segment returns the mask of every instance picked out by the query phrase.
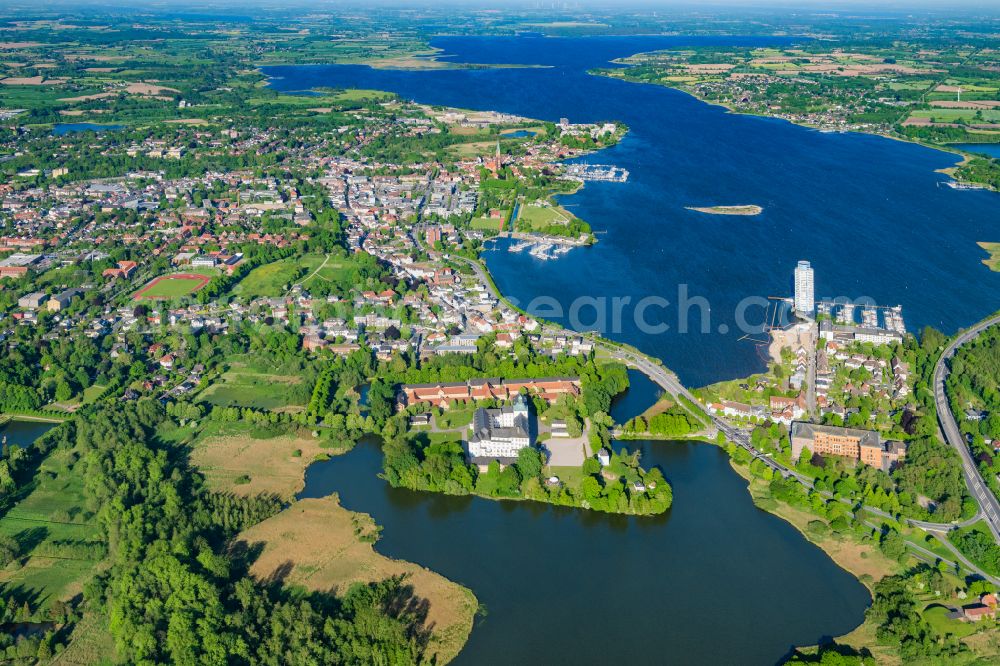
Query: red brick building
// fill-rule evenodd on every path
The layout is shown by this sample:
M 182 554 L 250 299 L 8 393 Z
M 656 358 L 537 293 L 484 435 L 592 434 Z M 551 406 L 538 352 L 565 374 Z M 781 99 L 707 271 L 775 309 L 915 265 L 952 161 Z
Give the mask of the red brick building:
M 465 402 L 472 402 L 480 400 L 509 400 L 524 388 L 530 393 L 538 396 L 550 403 L 565 394 L 576 396 L 580 394 L 580 381 L 578 377 L 547 377 L 549 378 L 504 380 L 497 378 L 473 379 L 466 382 L 403 385 L 400 390 L 399 399 L 400 404 L 405 407 L 413 404 L 428 403 L 446 409 L 452 401 Z

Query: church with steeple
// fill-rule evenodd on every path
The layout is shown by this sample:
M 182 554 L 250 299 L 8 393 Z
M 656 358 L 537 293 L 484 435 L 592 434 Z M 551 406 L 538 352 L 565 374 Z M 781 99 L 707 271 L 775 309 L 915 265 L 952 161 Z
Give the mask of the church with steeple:
M 494 177 L 498 177 L 500 170 L 504 165 L 501 154 L 499 141 L 497 139 L 495 155 L 486 161 L 486 168 L 491 172 Z

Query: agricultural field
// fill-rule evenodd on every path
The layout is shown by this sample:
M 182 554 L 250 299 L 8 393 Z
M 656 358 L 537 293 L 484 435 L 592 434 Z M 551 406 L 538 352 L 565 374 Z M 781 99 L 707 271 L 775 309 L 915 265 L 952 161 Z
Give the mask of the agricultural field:
M 289 51 L 294 51 L 294 58 L 286 51 L 266 51 L 260 55 L 260 65 L 281 64 L 291 61 L 298 63 L 316 63 L 365 64 L 384 67 L 401 66 L 410 61 L 424 62 L 433 67 L 435 62 L 426 58 L 434 54 L 437 50 L 429 50 L 423 41 L 373 37 L 345 38 L 322 40 L 309 39 L 290 34 L 282 39 Z
M 950 108 L 934 108 L 930 109 L 915 110 L 911 113 L 910 118 L 927 118 L 934 122 L 942 122 L 953 123 L 962 122 L 968 124 L 989 124 L 1000 123 L 1000 110 L 996 109 Z
M 167 301 L 176 300 L 194 293 L 206 286 L 211 279 L 210 275 L 195 273 L 181 273 L 156 277 L 144 287 L 134 294 L 133 299 L 138 300 L 162 300 Z
M 262 373 L 235 361 L 224 373 L 199 395 L 199 399 L 213 405 L 224 407 L 239 406 L 262 410 L 295 412 L 303 409 L 309 397 L 309 387 L 303 387 L 302 378 L 292 375 Z
M 123 39 L 119 31 L 89 26 L 64 26 L 56 32 L 45 27 L 43 40 L 6 41 L 0 66 L 0 107 L 33 110 L 32 124 L 42 128 L 69 118 L 142 126 L 154 123 L 197 123 L 228 122 L 237 108 L 250 113 L 268 113 L 274 106 L 341 110 L 392 97 L 388 94 L 369 91 L 331 91 L 315 96 L 278 95 L 263 87 L 263 75 L 255 69 L 228 64 L 221 66 L 211 53 L 223 51 L 253 59 L 255 66 L 288 62 L 379 62 L 393 66 L 450 67 L 426 58 L 434 53 L 420 40 L 358 39 L 336 37 L 321 39 L 244 24 L 221 31 L 212 21 L 178 27 L 135 28 L 134 39 Z M 43 26 L 39 24 L 22 26 L 27 32 Z M 192 106 L 179 107 L 179 100 L 187 100 Z M 268 46 L 256 53 L 264 41 Z
M 1000 92 L 1000 80 L 983 77 L 983 78 L 964 76 L 960 78 L 946 78 L 927 95 L 928 102 L 948 101 L 959 102 L 975 102 L 997 100 L 997 96 Z
M 288 94 L 262 95 L 250 98 L 247 102 L 254 107 L 269 106 L 289 106 L 328 112 L 334 108 L 338 108 L 346 104 L 350 104 L 387 101 L 393 98 L 393 94 L 381 91 L 361 89 L 350 89 L 341 91 L 325 92 L 315 95 L 296 95 Z

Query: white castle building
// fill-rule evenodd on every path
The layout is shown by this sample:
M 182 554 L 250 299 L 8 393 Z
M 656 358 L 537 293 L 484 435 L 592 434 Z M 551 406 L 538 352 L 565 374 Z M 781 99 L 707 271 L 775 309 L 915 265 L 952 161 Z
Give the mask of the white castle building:
M 531 445 L 529 406 L 524 395 L 519 394 L 514 398 L 512 406 L 495 409 L 479 408 L 475 410 L 471 426 L 471 435 L 467 445 L 470 460 L 473 464 L 484 466 L 495 460 L 504 465 L 515 462 L 521 450 Z

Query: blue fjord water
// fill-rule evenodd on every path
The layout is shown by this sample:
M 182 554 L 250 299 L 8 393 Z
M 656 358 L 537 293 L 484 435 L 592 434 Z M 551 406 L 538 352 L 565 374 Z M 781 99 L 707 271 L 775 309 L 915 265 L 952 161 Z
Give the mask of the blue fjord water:
M 631 127 L 622 144 L 584 159 L 629 168 L 628 184 L 592 183 L 562 202 L 602 233 L 598 245 L 545 262 L 500 250 L 486 259 L 501 289 L 525 305 L 538 296 L 550 296 L 567 306 L 577 297 L 665 297 L 675 308 L 679 284 L 710 301 L 710 331 L 681 333 L 676 309 L 663 308 L 666 333 L 645 333 L 625 316 L 621 328 L 607 333 L 660 357 L 691 385 L 742 375 L 763 367 L 755 347 L 719 325 L 735 330 L 735 307 L 746 295 L 788 295 L 792 266 L 800 258 L 814 262 L 818 296 L 869 296 L 882 304 L 903 304 L 910 328 L 931 324 L 950 331 L 994 310 L 1000 276 L 986 271 L 975 243 L 997 232 L 998 195 L 939 187 L 945 178 L 934 171 L 954 163 L 952 155 L 864 135 L 826 134 L 768 119 L 734 115 L 673 90 L 586 75 L 587 69 L 636 52 L 716 40 L 666 37 L 555 39 L 551 38 L 444 38 L 434 41 L 453 62 L 544 64 L 546 68 L 386 72 L 361 66 L 268 67 L 274 87 L 292 92 L 322 86 L 384 89 L 424 103 L 503 111 L 553 121 L 565 116 L 576 122 L 623 121 Z M 456 663 L 597 663 L 612 659 L 637 663 L 774 663 L 792 647 L 849 631 L 860 622 L 869 597 L 861 585 L 783 521 L 752 506 L 744 482 L 730 469 L 724 453 L 713 446 L 684 442 L 634 442 L 646 465 L 661 466 L 674 488 L 675 506 L 664 516 L 647 519 L 607 516 L 529 503 L 450 497 L 393 489 L 376 477 L 381 460 L 375 444 L 368 441 L 349 454 L 310 466 L 301 498 L 338 493 L 347 508 L 369 512 L 385 530 L 378 551 L 422 564 L 473 589 L 487 610 Z M 612 407 L 617 421 L 641 412 L 659 392 L 647 379 L 633 376 L 633 386 Z M 709 216 L 685 210 L 686 205 L 759 204 L 766 210 L 758 217 Z
M 737 308 L 744 297 L 790 296 L 792 268 L 799 259 L 809 259 L 815 268 L 817 297 L 869 298 L 881 305 L 901 304 L 910 330 L 929 324 L 950 333 L 997 309 L 1000 277 L 980 263 L 984 255 L 975 242 L 1000 238 L 1000 195 L 984 191 L 960 191 L 942 186 L 947 177 L 935 171 L 955 164 L 955 155 L 869 135 L 824 133 L 778 120 L 733 114 L 668 88 L 588 75 L 587 70 L 637 52 L 708 42 L 759 44 L 776 41 L 673 37 L 509 38 L 450 37 L 434 40 L 451 62 L 535 64 L 548 67 L 459 70 L 393 71 L 357 66 L 290 66 L 266 68 L 276 89 L 293 91 L 325 86 L 385 89 L 420 102 L 506 112 L 553 121 L 565 116 L 575 122 L 623 121 L 631 130 L 618 146 L 586 157 L 585 161 L 616 164 L 631 171 L 628 184 L 593 183 L 561 201 L 600 232 L 597 245 L 548 261 L 500 250 L 486 254 L 499 288 L 525 306 L 541 295 L 557 300 L 568 317 L 570 304 L 581 297 L 607 298 L 608 317 L 596 318 L 591 307 L 580 308 L 579 326 L 597 329 L 663 359 L 687 384 L 698 385 L 763 369 L 760 351 L 738 327 Z M 757 217 L 713 216 L 686 210 L 687 206 L 758 204 L 766 209 Z M 665 298 L 671 305 L 646 308 L 645 321 L 668 324 L 669 330 L 653 333 L 636 325 L 634 305 L 647 295 Z M 689 299 L 702 296 L 710 307 L 708 328 L 702 332 L 700 306 L 682 307 L 681 288 Z M 610 298 L 629 298 L 620 328 L 614 327 Z M 742 317 L 751 324 L 763 322 L 763 308 L 751 305 Z M 567 322 L 545 307 L 537 313 Z
M 972 153 L 989 156 L 995 158 L 1000 158 L 1000 144 L 951 144 L 955 147 Z

